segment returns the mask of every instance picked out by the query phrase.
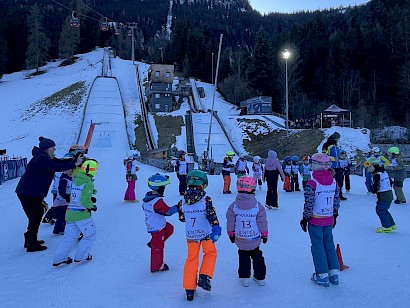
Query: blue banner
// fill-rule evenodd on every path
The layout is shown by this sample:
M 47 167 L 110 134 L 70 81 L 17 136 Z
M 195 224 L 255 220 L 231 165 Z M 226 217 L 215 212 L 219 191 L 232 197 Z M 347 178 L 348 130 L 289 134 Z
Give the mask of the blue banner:
M 23 176 L 27 166 L 27 160 L 28 159 L 24 158 L 23 159 L 19 159 L 5 160 L 0 161 L 0 184 L 8 180 Z

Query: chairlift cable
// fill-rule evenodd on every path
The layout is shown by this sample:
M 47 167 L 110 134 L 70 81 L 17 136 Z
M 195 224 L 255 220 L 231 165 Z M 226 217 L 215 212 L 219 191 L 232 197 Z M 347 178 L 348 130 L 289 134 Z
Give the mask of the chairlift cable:
M 99 22 L 100 22 L 100 20 L 89 16 L 85 14 L 81 13 L 77 11 L 75 11 L 77 15 L 82 16 L 89 19 Z M 54 2 L 59 5 L 63 7 L 72 12 L 74 11 L 74 10 L 55 0 L 52 0 L 50 1 Z M 99 14 L 101 16 L 105 18 L 102 14 L 96 13 Z
M 95 10 L 88 6 L 80 0 L 76 0 L 76 2 L 84 6 L 94 12 L 102 17 L 106 20 L 109 21 L 107 20 L 114 22 L 114 20 L 109 19 L 100 13 L 96 11 Z

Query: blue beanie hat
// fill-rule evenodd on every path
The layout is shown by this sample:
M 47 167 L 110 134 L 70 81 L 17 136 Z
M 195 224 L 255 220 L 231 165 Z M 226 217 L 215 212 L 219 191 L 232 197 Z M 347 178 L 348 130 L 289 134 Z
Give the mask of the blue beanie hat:
M 50 139 L 45 138 L 41 136 L 40 138 L 39 136 L 39 148 L 42 150 L 47 150 L 47 149 L 56 145 L 54 141 Z

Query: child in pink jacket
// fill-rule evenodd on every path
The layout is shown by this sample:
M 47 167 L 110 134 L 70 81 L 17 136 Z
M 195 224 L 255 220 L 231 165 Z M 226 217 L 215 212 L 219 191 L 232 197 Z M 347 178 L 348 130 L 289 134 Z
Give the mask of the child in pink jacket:
M 266 267 L 263 255 L 259 247 L 262 241 L 266 244 L 268 237 L 268 225 L 265 208 L 255 197 L 256 182 L 252 176 L 245 176 L 237 179 L 237 189 L 238 193 L 234 202 L 229 207 L 226 214 L 227 222 L 227 232 L 231 242 L 238 246 L 239 264 L 238 272 L 240 281 L 244 287 L 248 287 L 251 274 L 251 261 L 253 264 L 253 279 L 261 286 L 265 286 Z

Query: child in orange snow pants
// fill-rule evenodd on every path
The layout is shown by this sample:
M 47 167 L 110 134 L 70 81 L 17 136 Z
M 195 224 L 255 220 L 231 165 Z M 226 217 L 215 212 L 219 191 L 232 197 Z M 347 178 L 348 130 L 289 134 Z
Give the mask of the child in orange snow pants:
M 214 269 L 216 264 L 217 254 L 217 250 L 215 244 L 210 240 L 206 240 L 201 242 L 197 242 L 187 241 L 188 253 L 184 268 L 183 283 L 183 288 L 187 290 L 195 290 L 197 286 L 198 277 L 198 273 L 199 257 L 201 246 L 203 251 L 203 258 L 199 273 L 206 275 L 212 278 L 214 274 Z

